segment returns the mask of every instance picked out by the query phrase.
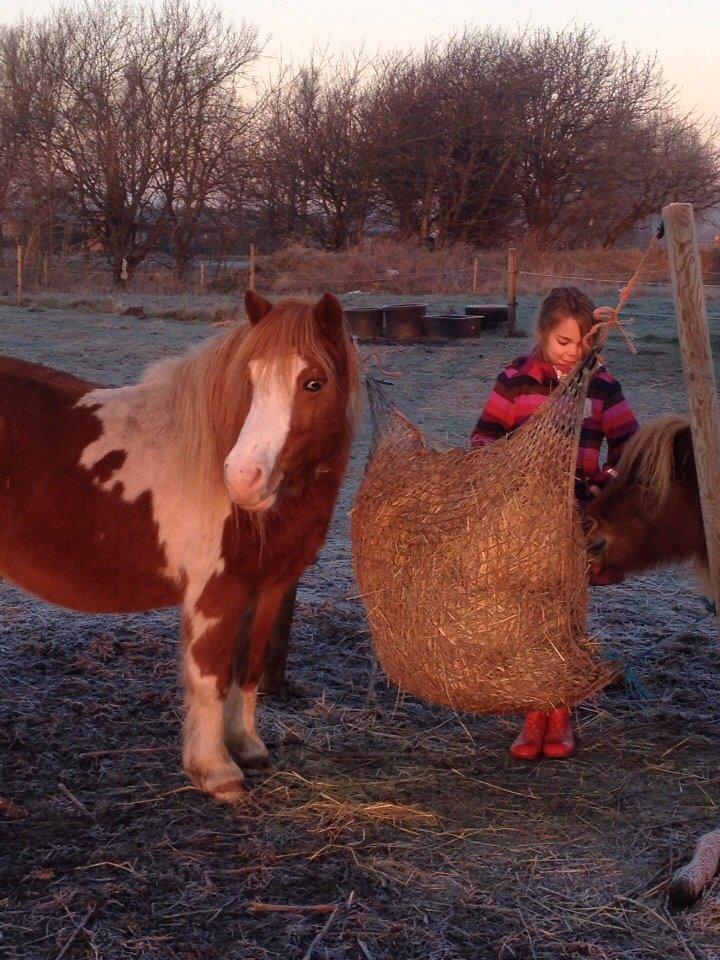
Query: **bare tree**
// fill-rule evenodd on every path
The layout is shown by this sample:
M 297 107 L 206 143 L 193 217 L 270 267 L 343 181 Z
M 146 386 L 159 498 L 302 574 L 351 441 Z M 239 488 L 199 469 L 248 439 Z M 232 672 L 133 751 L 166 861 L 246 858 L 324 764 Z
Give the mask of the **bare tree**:
M 359 58 L 342 58 L 330 64 L 312 63 L 290 76 L 281 72 L 270 92 L 258 134 L 256 181 L 265 218 L 273 219 L 291 233 L 301 232 L 327 247 L 340 250 L 362 226 L 371 208 L 374 175 L 372 149 L 374 141 L 368 133 L 364 108 L 363 66 Z
M 52 65 L 52 46 L 46 34 L 35 29 L 31 21 L 22 21 L 17 25 L 0 33 L 0 148 L 5 174 L 0 185 L 0 200 L 5 216 L 23 225 L 18 234 L 28 246 L 29 257 L 40 250 L 51 251 L 54 229 L 60 210 L 67 208 L 66 186 L 55 167 L 50 138 L 57 123 L 58 87 Z
M 250 160 L 251 190 L 250 204 L 256 221 L 256 231 L 271 247 L 305 234 L 304 212 L 306 208 L 308 192 L 305 151 L 300 149 L 302 139 L 299 120 L 299 112 L 294 106 L 297 77 L 283 69 L 265 91 L 263 108 L 258 117 L 254 132 L 253 155 Z
M 374 87 L 368 98 L 373 122 L 368 124 L 378 139 L 377 183 L 389 213 L 403 235 L 426 239 L 431 229 L 440 242 L 466 241 L 490 246 L 506 237 L 516 210 L 514 165 L 517 147 L 517 92 L 513 69 L 516 41 L 494 30 L 470 30 L 443 43 L 431 42 L 419 56 L 392 55 L 379 62 Z
M 0 32 L 0 160 L 6 173 L 0 184 L 0 215 L 12 215 L 35 244 L 49 250 L 57 223 L 71 210 L 87 236 L 102 245 L 117 281 L 127 278 L 160 244 L 173 251 L 181 278 L 200 242 L 218 252 L 238 246 L 250 232 L 272 245 L 302 237 L 336 250 L 361 236 L 368 222 L 394 228 L 401 236 L 491 246 L 524 231 L 539 245 L 613 245 L 669 200 L 681 194 L 702 211 L 720 200 L 720 161 L 716 134 L 680 112 L 657 63 L 613 48 L 590 29 L 509 33 L 472 29 L 411 54 L 391 53 L 368 64 L 362 56 L 311 62 L 298 70 L 283 70 L 263 91 L 249 87 L 250 73 L 260 52 L 254 27 L 228 27 L 218 11 L 192 6 L 189 0 L 161 0 L 160 5 L 142 8 L 107 0 L 82 0 L 81 6 L 61 8 L 42 21 L 25 20 Z
M 426 238 L 437 214 L 437 184 L 440 176 L 443 151 L 444 133 L 438 107 L 438 90 L 435 81 L 436 43 L 429 43 L 420 55 L 391 54 L 375 62 L 375 78 L 367 99 L 367 123 L 376 141 L 376 177 L 381 204 L 380 212 L 395 224 L 401 236 Z
M 56 166 L 68 183 L 75 203 L 88 235 L 101 239 L 116 282 L 128 278 L 156 243 L 164 227 L 164 212 L 157 210 L 155 186 L 165 131 L 158 127 L 154 104 L 158 83 L 158 68 L 153 40 L 147 28 L 147 16 L 110 3 L 86 2 L 81 7 L 61 9 L 36 29 L 53 43 L 52 65 L 60 87 L 58 121 L 50 136 Z
M 620 144 L 634 136 L 634 131 L 652 117 L 672 107 L 673 92 L 664 81 L 657 62 L 616 51 L 588 28 L 557 33 L 543 31 L 523 37 L 517 65 L 522 93 L 518 104 L 524 123 L 518 139 L 519 157 L 517 188 L 529 234 L 539 246 L 575 242 L 582 233 L 582 224 L 588 222 L 595 197 L 601 195 L 603 204 L 613 203 L 604 185 L 604 174 Z M 642 163 L 641 155 L 630 156 L 623 150 L 627 163 Z
M 598 243 L 607 248 L 615 245 L 647 218 L 658 213 L 666 203 L 680 199 L 693 203 L 696 212 L 701 213 L 720 203 L 720 149 L 718 145 L 718 131 L 712 127 L 704 129 L 691 117 L 668 112 L 662 112 L 630 127 L 611 152 L 595 183 L 584 224 L 578 226 L 575 236 L 568 238 L 572 245 Z
M 437 212 L 435 223 L 439 240 L 471 242 L 481 246 L 493 246 L 506 239 L 516 214 L 515 191 L 515 165 L 517 153 L 517 88 L 512 67 L 516 54 L 516 43 L 501 34 L 488 30 L 468 32 L 450 41 L 443 50 L 436 66 L 436 87 L 441 129 L 443 133 L 437 182 Z
M 81 6 L 61 9 L 44 21 L 25 25 L 25 35 L 31 51 L 23 70 L 26 79 L 43 78 L 37 90 L 32 90 L 29 111 L 36 140 L 67 188 L 88 235 L 101 240 L 116 281 L 128 279 L 146 256 L 170 233 L 177 246 L 181 262 L 186 263 L 200 211 L 213 189 L 218 154 L 236 132 L 238 70 L 256 56 L 254 30 L 243 26 L 237 31 L 224 27 L 218 11 L 198 11 L 183 0 L 168 0 L 159 8 L 140 9 L 103 0 L 87 0 Z M 45 89 L 52 90 L 52 122 L 40 122 L 46 111 Z
M 239 97 L 241 82 L 247 81 L 247 70 L 259 55 L 256 30 L 244 24 L 237 29 L 227 26 L 215 10 L 190 9 L 184 0 L 171 0 L 152 20 L 152 32 L 156 39 L 161 70 L 156 106 L 159 120 L 165 132 L 159 167 L 159 188 L 170 229 L 178 276 L 183 278 L 189 265 L 194 243 L 204 221 L 211 217 L 221 199 L 228 196 L 229 157 L 238 155 L 240 144 L 247 135 L 257 104 L 248 107 Z

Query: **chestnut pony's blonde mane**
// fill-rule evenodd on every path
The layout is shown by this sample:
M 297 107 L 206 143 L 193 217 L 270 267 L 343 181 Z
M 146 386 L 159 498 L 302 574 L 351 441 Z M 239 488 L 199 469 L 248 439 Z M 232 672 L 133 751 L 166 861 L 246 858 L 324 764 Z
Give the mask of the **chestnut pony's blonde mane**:
M 629 480 L 641 486 L 643 499 L 649 507 L 658 508 L 667 498 L 674 475 L 674 457 L 673 444 L 678 434 L 689 427 L 689 418 L 678 415 L 670 415 L 651 422 L 640 428 L 632 437 L 626 446 L 619 461 L 617 474 L 618 484 Z
M 185 354 L 155 364 L 147 370 L 142 382 L 150 388 L 160 388 L 167 396 L 171 426 L 176 438 L 179 464 L 184 490 L 193 497 L 193 506 L 227 500 L 223 479 L 223 462 L 236 441 L 249 406 L 250 383 L 248 365 L 255 358 L 275 362 L 278 380 L 283 381 L 292 376 L 292 359 L 295 354 L 319 363 L 331 383 L 338 384 L 338 374 L 313 315 L 313 304 L 295 300 L 286 300 L 274 306 L 270 313 L 254 326 L 249 323 L 238 325 L 229 332 L 212 338 Z M 350 433 L 355 429 L 359 405 L 359 355 L 346 331 L 342 336 L 347 374 L 347 426 Z

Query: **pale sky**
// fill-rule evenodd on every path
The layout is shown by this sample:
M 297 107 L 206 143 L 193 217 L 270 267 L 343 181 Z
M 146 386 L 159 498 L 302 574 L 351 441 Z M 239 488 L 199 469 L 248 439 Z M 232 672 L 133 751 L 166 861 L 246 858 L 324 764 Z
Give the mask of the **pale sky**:
M 572 2 L 541 0 L 488 0 L 484 3 L 459 0 L 445 6 L 438 0 L 234 0 L 219 0 L 218 4 L 230 19 L 244 18 L 257 26 L 262 36 L 268 38 L 266 56 L 301 63 L 313 49 L 332 52 L 365 50 L 368 55 L 382 50 L 420 48 L 426 38 L 444 36 L 463 28 L 489 26 L 513 29 L 526 26 L 555 28 L 590 25 L 614 44 L 649 55 L 658 54 L 667 79 L 679 89 L 681 106 L 700 111 L 705 117 L 720 116 L 720 4 L 706 0 L 659 0 L 641 5 L 628 0 L 583 0 Z M 0 22 L 11 23 L 19 13 L 42 15 L 52 7 L 50 0 L 1 0 Z

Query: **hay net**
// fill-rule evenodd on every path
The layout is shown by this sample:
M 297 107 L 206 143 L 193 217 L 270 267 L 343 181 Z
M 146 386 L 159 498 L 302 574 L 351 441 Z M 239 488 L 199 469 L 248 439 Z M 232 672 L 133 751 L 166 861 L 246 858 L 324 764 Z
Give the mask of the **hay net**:
M 482 713 L 514 713 L 575 703 L 601 688 L 615 676 L 615 668 L 598 660 L 596 645 L 586 636 L 587 562 L 574 484 L 579 436 L 588 384 L 598 360 L 594 349 L 527 423 L 508 437 L 478 449 L 441 449 L 387 401 L 372 380 L 368 384 L 374 431 L 370 457 L 351 518 L 356 578 L 365 604 L 378 657 L 387 676 L 405 691 L 452 708 Z

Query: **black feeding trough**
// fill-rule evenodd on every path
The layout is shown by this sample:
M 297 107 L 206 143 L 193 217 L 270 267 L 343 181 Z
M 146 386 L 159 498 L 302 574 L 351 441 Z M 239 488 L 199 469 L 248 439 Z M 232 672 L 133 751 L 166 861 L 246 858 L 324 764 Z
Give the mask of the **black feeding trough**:
M 361 340 L 368 340 L 382 338 L 384 333 L 383 312 L 382 308 L 364 308 L 362 309 L 349 309 L 344 311 L 347 323 L 352 334 Z
M 480 336 L 482 326 L 482 317 L 470 315 L 436 315 L 434 316 L 427 316 L 425 320 L 426 336 L 445 339 L 467 338 Z
M 384 320 L 384 333 L 386 338 L 399 340 L 408 339 L 421 339 L 425 334 L 425 324 L 427 308 L 425 304 L 394 304 L 383 306 Z
M 507 305 L 497 304 L 473 304 L 466 306 L 465 311 L 466 316 L 480 317 L 482 329 L 486 329 L 493 328 L 504 322 L 508 322 L 508 309 Z

